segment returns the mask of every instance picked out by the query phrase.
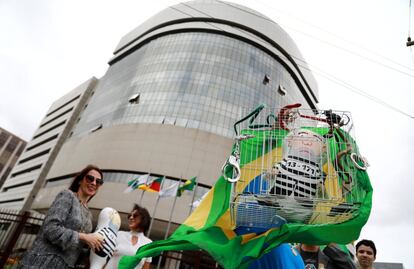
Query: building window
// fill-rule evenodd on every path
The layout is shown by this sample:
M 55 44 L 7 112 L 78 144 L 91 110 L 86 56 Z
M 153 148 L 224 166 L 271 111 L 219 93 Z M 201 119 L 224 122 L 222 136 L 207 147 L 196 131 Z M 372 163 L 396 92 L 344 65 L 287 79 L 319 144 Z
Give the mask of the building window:
M 10 135 L 5 134 L 7 133 L 2 132 L 1 134 L 0 132 L 0 148 L 3 147 L 3 146 L 6 142 L 9 136 Z
M 263 84 L 266 85 L 270 83 L 270 76 L 267 74 L 266 73 L 263 80 Z
M 125 60 L 113 63 L 105 76 L 105 83 L 99 83 L 94 97 L 90 100 L 88 108 L 82 115 L 81 119 L 74 129 L 74 136 L 81 136 L 100 123 L 105 124 L 105 128 L 120 124 L 137 123 L 160 123 L 198 129 L 211 132 L 231 138 L 233 134 L 233 123 L 249 112 L 245 112 L 261 103 L 281 108 L 287 101 L 282 98 L 284 91 L 278 94 L 278 85 L 281 84 L 289 90 L 289 98 L 305 105 L 308 103 L 302 95 L 297 82 L 292 75 L 284 66 L 282 61 L 252 45 L 237 39 L 217 34 L 201 33 L 179 33 L 158 37 L 130 54 Z M 175 120 L 163 119 L 167 117 Z
M 162 123 L 164 124 L 175 125 L 176 119 L 171 117 L 165 117 Z
M 138 104 L 139 102 L 140 97 L 140 93 L 135 93 L 137 94 L 133 94 L 129 99 L 129 103 L 132 104 Z
M 281 85 L 279 85 L 278 90 L 277 90 L 280 95 L 285 96 L 287 92 L 285 88 Z
M 13 137 L 9 142 L 6 147 L 6 151 L 7 151 L 11 153 L 14 151 L 18 143 L 19 142 L 17 138 Z
M 100 129 L 102 129 L 103 125 L 101 124 L 98 125 L 92 128 L 89 132 L 92 133 L 98 131 Z

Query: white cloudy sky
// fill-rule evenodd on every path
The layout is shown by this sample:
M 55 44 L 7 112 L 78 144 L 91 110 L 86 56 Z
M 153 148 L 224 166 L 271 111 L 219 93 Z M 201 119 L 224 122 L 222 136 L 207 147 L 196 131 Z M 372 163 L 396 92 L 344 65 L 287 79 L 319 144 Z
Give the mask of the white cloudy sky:
M 413 178 L 409 173 L 413 171 L 414 129 L 413 83 L 414 79 L 414 52 L 404 45 L 409 31 L 409 0 L 350 0 L 346 1 L 326 0 L 259 0 L 234 1 L 255 9 L 281 25 L 293 38 L 315 74 L 320 90 L 320 108 L 352 111 L 357 139 L 362 153 L 370 162 L 369 174 L 374 188 L 373 209 L 369 222 L 363 229 L 361 236 L 375 241 L 378 248 L 377 261 L 403 262 L 407 268 L 414 268 L 414 255 L 411 247 L 414 236 L 414 212 L 412 204 Z M 49 106 L 53 101 L 92 76 L 101 77 L 107 69 L 107 62 L 121 37 L 157 12 L 179 1 L 77 0 L 66 1 L 38 0 L 0 0 L 0 126 L 28 140 L 32 135 Z M 402 113 L 357 94 L 352 91 L 362 91 L 381 100 L 407 114 Z M 410 27 L 414 29 L 414 15 Z

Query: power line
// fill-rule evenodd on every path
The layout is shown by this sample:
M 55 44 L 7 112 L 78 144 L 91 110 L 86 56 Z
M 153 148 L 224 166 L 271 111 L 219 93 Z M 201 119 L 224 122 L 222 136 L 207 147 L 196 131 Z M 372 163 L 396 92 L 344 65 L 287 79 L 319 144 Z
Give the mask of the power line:
M 400 63 L 392 59 L 372 50 L 354 42 L 348 40 L 338 35 L 320 27 L 319 26 L 307 21 L 301 19 L 289 13 L 284 12 L 277 9 L 258 0 L 254 1 L 257 2 L 275 11 L 280 13 L 284 13 L 290 17 L 288 18 L 292 18 L 306 25 L 306 26 L 310 26 L 330 35 L 347 43 L 359 48 L 368 52 L 384 59 L 394 64 L 414 72 L 413 68 Z M 302 34 L 303 32 L 297 30 L 290 26 L 286 24 L 282 23 L 283 27 L 289 28 Z M 275 23 L 274 21 L 271 22 Z
M 354 55 L 371 62 L 392 70 L 408 76 L 414 78 L 414 74 L 409 73 L 395 68 L 385 64 L 373 59 L 367 57 L 361 54 L 333 43 L 319 38 L 294 28 L 290 26 L 285 25 L 286 27 L 291 29 L 292 30 L 307 36 L 311 38 L 319 41 L 319 42 L 328 44 L 328 45 L 338 49 Z M 234 8 L 262 19 L 272 23 L 278 26 L 279 26 L 277 23 L 265 17 L 258 15 L 255 13 L 243 9 L 229 3 L 220 1 L 221 0 L 215 0 L 225 5 L 230 6 Z M 385 57 L 378 54 L 380 56 L 399 65 L 412 71 L 414 71 L 414 69 L 410 68 L 409 68 Z
M 408 22 L 409 20 L 408 25 L 408 38 L 410 38 L 411 32 L 410 28 L 411 30 L 411 0 L 409 0 L 409 13 L 408 20 L 409 18 Z
M 192 18 L 195 18 L 192 15 L 182 11 L 178 9 L 171 6 L 169 8 L 173 9 Z M 215 25 L 209 22 L 202 22 L 205 23 L 221 31 L 226 32 L 226 31 Z M 182 3 L 180 3 L 184 5 L 186 4 Z M 187 6 L 191 8 L 193 7 Z
M 382 100 L 381 99 L 369 94 L 358 88 L 328 73 L 317 67 L 313 66 L 314 69 L 317 69 L 321 71 L 316 71 L 316 73 L 338 85 L 350 90 L 353 92 L 358 94 L 370 100 L 386 107 L 399 113 L 412 119 L 414 119 L 414 116 Z M 211 18 L 215 18 L 214 17 L 205 12 L 199 10 L 184 3 L 181 4 L 202 14 Z M 255 36 L 248 32 L 242 31 L 236 27 L 232 26 L 231 27 L 242 33 L 247 34 L 253 38 L 257 40 L 262 41 Z M 229 33 L 221 28 L 217 26 L 210 23 L 204 22 L 211 26 L 224 32 Z M 173 9 L 192 18 L 194 18 L 192 15 L 175 8 Z M 291 57 L 296 59 L 304 63 L 309 64 L 304 60 L 300 58 L 293 55 L 289 54 Z M 313 71 L 309 67 L 296 63 L 299 66 L 311 72 Z M 254 13 L 248 12 L 252 14 Z
M 412 62 L 414 63 L 414 56 L 413 52 L 412 47 L 410 47 L 410 51 L 411 57 Z
M 408 32 L 408 36 L 406 44 L 408 47 L 412 47 L 410 46 L 414 45 L 414 41 L 411 40 L 411 35 L 410 37 L 411 31 L 410 29 L 411 25 L 411 0 L 409 0 L 409 19 Z M 412 54 L 412 51 L 411 52 Z
M 279 24 L 268 18 L 263 16 L 259 13 L 255 13 L 248 10 L 243 9 L 233 4 L 219 0 L 214 0 L 220 3 L 226 5 L 267 21 L 278 26 L 282 25 L 284 28 L 288 28 L 303 35 L 307 36 L 320 42 L 324 43 L 337 49 L 345 51 L 347 53 L 352 54 L 356 56 L 371 62 L 400 73 L 407 76 L 414 78 L 414 73 L 409 73 L 386 64 L 376 60 L 368 57 L 362 54 L 335 44 L 333 43 L 304 32 L 286 24 Z M 375 51 L 371 50 L 353 42 L 347 40 L 343 38 L 320 27 L 308 22 L 297 18 L 289 14 L 289 16 L 307 25 L 309 25 L 326 33 L 350 44 L 357 47 L 386 60 L 392 63 L 408 70 L 414 72 L 414 69 L 398 62 Z M 281 12 L 273 7 L 266 4 L 260 1 L 256 0 L 256 1 L 265 6 L 276 11 Z M 180 4 L 184 4 L 183 2 L 179 1 Z M 204 12 L 197 10 L 201 13 Z
M 337 49 L 345 51 L 347 53 L 352 54 L 356 56 L 371 62 L 400 73 L 408 76 L 414 78 L 414 73 L 410 73 L 400 70 L 381 62 L 354 51 L 335 44 L 333 43 L 304 32 L 286 24 L 277 23 L 267 17 L 263 16 L 259 13 L 255 13 L 248 10 L 243 9 L 233 4 L 219 0 L 213 0 L 220 3 L 226 5 L 267 21 L 278 26 L 282 25 L 284 28 L 288 28 L 303 35 L 307 36 L 320 42 L 324 43 Z M 307 25 L 309 25 L 326 33 L 342 40 L 352 45 L 357 47 L 386 60 L 392 63 L 408 70 L 414 72 L 414 69 L 398 62 L 375 51 L 371 50 L 353 42 L 347 40 L 318 26 L 303 20 L 297 18 L 289 14 L 289 16 Z M 257 0 L 255 1 L 269 8 L 278 12 L 282 12 L 273 7 L 266 4 Z M 178 1 L 179 4 L 185 4 L 181 1 Z M 201 13 L 203 12 L 193 8 Z M 187 14 L 185 15 L 192 16 Z M 410 1 L 411 6 L 411 0 Z
M 372 95 L 348 83 L 343 80 L 332 75 L 316 67 L 311 65 L 309 66 L 312 66 L 312 71 L 309 67 L 298 64 L 298 65 L 307 70 L 313 72 L 317 73 L 321 76 L 331 81 L 332 82 L 352 91 L 353 92 L 362 96 L 370 100 L 386 107 L 399 113 L 412 119 L 414 119 L 414 116 L 384 101 L 379 98 Z M 304 61 L 294 56 L 291 56 L 300 61 Z
M 411 115 L 392 105 L 391 105 L 380 99 L 363 91 L 352 85 L 326 72 L 319 68 L 313 67 L 313 68 L 321 70 L 318 72 L 322 76 L 331 81 L 362 96 L 367 98 L 372 101 L 380 104 L 388 108 L 406 116 L 414 120 L 414 116 Z M 180 3 L 183 5 L 211 18 L 215 18 L 205 12 L 199 10 L 184 3 Z M 300 58 L 293 55 L 289 54 L 291 57 L 296 59 L 304 63 L 308 64 L 306 61 Z M 242 32 L 244 33 L 250 35 L 253 39 L 259 40 L 257 37 L 248 32 Z M 303 65 L 296 64 L 307 70 L 312 72 L 311 69 Z M 219 27 L 214 26 L 222 31 L 227 32 L 223 29 Z M 237 28 L 232 26 L 235 29 L 241 32 L 243 31 Z M 250 12 L 248 13 L 255 14 Z M 192 17 L 194 16 L 189 15 Z

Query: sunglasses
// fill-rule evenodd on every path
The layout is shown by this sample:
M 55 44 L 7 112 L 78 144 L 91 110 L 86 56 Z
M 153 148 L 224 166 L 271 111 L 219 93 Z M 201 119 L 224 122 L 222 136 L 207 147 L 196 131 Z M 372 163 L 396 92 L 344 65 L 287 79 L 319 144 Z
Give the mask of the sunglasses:
M 133 214 L 129 213 L 127 216 L 128 220 L 130 217 L 136 218 L 140 216 L 139 214 Z
M 94 177 L 94 176 L 87 174 L 85 177 L 88 183 L 94 183 L 92 182 L 96 181 L 96 184 L 99 185 L 103 185 L 104 182 L 103 179 Z

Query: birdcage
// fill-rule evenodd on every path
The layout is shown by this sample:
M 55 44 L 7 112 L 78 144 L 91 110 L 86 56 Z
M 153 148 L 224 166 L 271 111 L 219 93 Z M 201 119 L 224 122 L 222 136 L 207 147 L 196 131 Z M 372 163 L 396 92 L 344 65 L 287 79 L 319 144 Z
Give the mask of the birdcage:
M 236 139 L 232 154 L 223 167 L 223 175 L 232 185 L 230 204 L 231 219 L 236 227 L 245 227 L 258 230 L 266 230 L 287 223 L 315 224 L 338 223 L 348 220 L 357 214 L 364 196 L 356 171 L 367 169 L 367 162 L 360 156 L 353 133 L 353 122 L 349 112 L 327 110 L 301 109 L 299 103 L 278 109 L 268 109 L 263 104 L 235 124 Z

